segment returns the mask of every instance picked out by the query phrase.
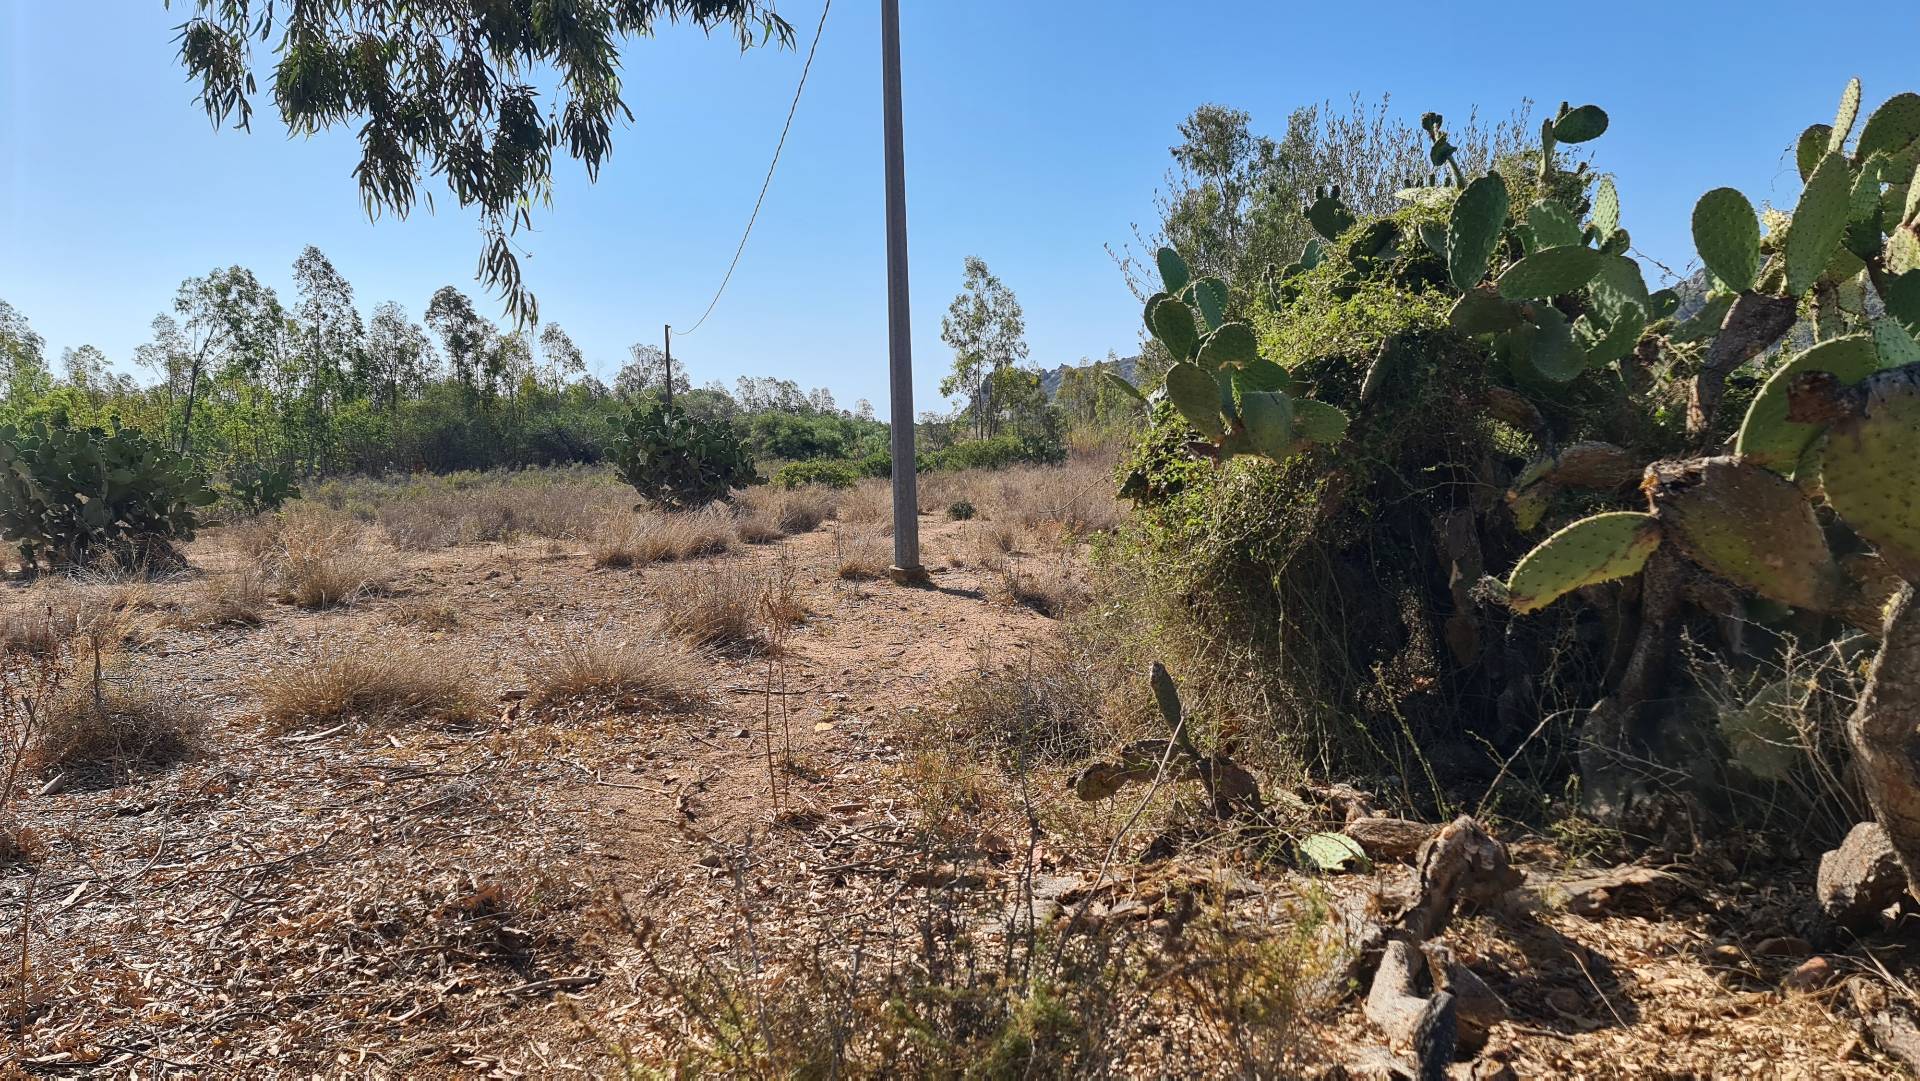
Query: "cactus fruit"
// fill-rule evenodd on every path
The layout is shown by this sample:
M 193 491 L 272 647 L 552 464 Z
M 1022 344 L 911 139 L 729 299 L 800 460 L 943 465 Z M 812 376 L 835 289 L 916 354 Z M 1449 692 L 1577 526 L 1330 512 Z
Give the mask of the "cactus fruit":
M 1575 144 L 1586 142 L 1599 137 L 1608 129 L 1609 117 L 1599 106 L 1588 104 L 1564 112 L 1552 123 L 1552 136 L 1557 142 Z
M 1806 182 L 1801 198 L 1795 209 L 1785 242 L 1786 295 L 1798 297 L 1805 294 L 1827 268 L 1844 233 L 1850 212 L 1853 178 L 1846 159 L 1838 153 L 1829 153 L 1822 159 Z
M 1920 138 L 1920 94 L 1905 92 L 1888 99 L 1869 116 L 1856 145 L 1855 155 L 1856 161 L 1865 162 L 1877 152 L 1894 154 L 1904 150 Z
M 1692 215 L 1692 232 L 1697 250 L 1710 273 L 1730 290 L 1745 291 L 1753 287 L 1760 266 L 1760 236 L 1757 217 L 1751 204 L 1741 192 L 1728 186 L 1708 191 L 1697 203 Z
M 1155 336 L 1177 361 L 1192 358 L 1199 342 L 1199 335 L 1195 325 L 1192 309 L 1179 299 L 1170 297 L 1153 306 L 1149 314 L 1151 328 Z
M 1513 300 L 1553 297 L 1579 290 L 1595 277 L 1608 257 L 1595 250 L 1576 245 L 1545 249 L 1526 256 L 1509 267 L 1500 277 L 1497 284 L 1501 296 Z
M 1183 361 L 1174 364 L 1166 373 L 1165 381 L 1168 397 L 1190 425 L 1210 439 L 1218 440 L 1225 435 L 1225 428 L 1220 415 L 1220 387 L 1214 376 L 1191 363 Z
M 1649 468 L 1643 486 L 1668 538 L 1689 560 L 1735 585 L 1796 607 L 1829 611 L 1843 601 L 1845 579 L 1806 498 L 1793 483 L 1764 468 L 1728 456 L 1656 463 Z
M 1222 278 L 1208 277 L 1195 281 L 1192 286 L 1193 300 L 1209 330 L 1218 330 L 1224 323 L 1229 297 L 1228 286 Z
M 1292 402 L 1284 393 L 1273 391 L 1252 391 L 1243 395 L 1240 401 L 1242 419 L 1245 433 L 1251 448 L 1256 453 L 1277 460 L 1285 457 L 1291 449 L 1294 439 Z
M 1517 612 L 1527 613 L 1539 610 L 1570 591 L 1637 574 L 1661 542 L 1661 527 L 1652 515 L 1635 512 L 1609 512 L 1583 519 L 1557 531 L 1526 555 L 1514 569 L 1507 584 L 1509 605 Z
M 1875 373 L 1855 388 L 1839 388 L 1830 380 L 1813 380 L 1832 404 L 1842 406 L 1828 430 L 1822 462 L 1822 481 L 1828 505 L 1861 537 L 1870 543 L 1895 572 L 1909 581 L 1920 581 L 1920 470 L 1914 467 L 1920 459 L 1920 364 Z M 1805 415 L 1809 380 L 1796 384 L 1794 415 Z
M 1597 185 L 1593 199 L 1590 220 L 1600 239 L 1604 241 L 1619 229 L 1621 209 L 1617 189 L 1611 177 L 1603 177 Z
M 1862 86 L 1858 77 L 1853 77 L 1844 89 L 1838 108 L 1835 121 L 1830 134 L 1827 148 L 1830 153 L 1842 151 L 1857 119 L 1861 103 Z
M 1176 294 L 1187 287 L 1191 279 L 1191 271 L 1184 259 L 1172 247 L 1161 247 L 1156 254 L 1156 262 L 1167 293 Z
M 1486 274 L 1491 256 L 1498 245 L 1509 207 L 1509 196 L 1505 181 L 1496 173 L 1490 173 L 1468 184 L 1455 202 L 1450 213 L 1447 234 L 1447 254 L 1449 277 L 1455 287 L 1464 292 L 1472 289 Z
M 1824 341 L 1788 360 L 1772 374 L 1750 405 L 1737 439 L 1736 452 L 1746 461 L 1789 475 L 1819 433 L 1819 426 L 1788 421 L 1789 388 L 1801 373 L 1815 371 L 1830 372 L 1846 385 L 1861 381 L 1880 367 L 1879 353 L 1871 336 L 1853 335 Z
M 1201 344 L 1197 362 L 1204 370 L 1215 370 L 1227 366 L 1242 367 L 1259 359 L 1257 341 L 1253 329 L 1245 323 L 1234 322 L 1223 325 L 1208 334 Z
M 1530 251 L 1563 246 L 1581 244 L 1582 231 L 1571 212 L 1555 200 L 1548 199 L 1535 202 L 1528 210 L 1525 224 L 1526 232 L 1531 238 Z

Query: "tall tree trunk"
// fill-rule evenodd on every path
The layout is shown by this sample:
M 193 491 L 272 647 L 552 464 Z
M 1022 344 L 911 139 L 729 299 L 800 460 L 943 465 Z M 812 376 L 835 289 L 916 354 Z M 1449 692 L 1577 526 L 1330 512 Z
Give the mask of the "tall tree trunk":
M 1870 668 L 1867 685 L 1847 728 L 1859 776 L 1873 810 L 1907 873 L 1909 891 L 1920 897 L 1920 607 L 1909 585 L 1892 605 L 1884 626 L 1881 649 Z

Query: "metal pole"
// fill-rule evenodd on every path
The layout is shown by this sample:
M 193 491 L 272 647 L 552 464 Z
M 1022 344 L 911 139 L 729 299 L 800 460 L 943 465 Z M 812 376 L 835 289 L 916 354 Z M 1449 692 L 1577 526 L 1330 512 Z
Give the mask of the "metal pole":
M 919 554 L 917 482 L 912 381 L 901 84 L 899 0 L 881 0 L 886 187 L 886 210 L 890 360 L 890 403 L 894 553 L 893 579 L 903 584 L 924 584 L 929 580 Z
M 664 387 L 664 400 L 666 406 L 671 407 L 673 390 L 672 383 L 671 330 L 670 325 L 663 325 L 664 349 L 664 368 L 665 372 Z

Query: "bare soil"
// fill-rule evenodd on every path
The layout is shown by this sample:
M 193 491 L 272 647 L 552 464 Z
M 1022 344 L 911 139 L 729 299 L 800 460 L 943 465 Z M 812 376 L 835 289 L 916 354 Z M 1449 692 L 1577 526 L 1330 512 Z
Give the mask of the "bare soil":
M 1054 620 L 994 597 L 993 574 L 944 558 L 973 550 L 974 522 L 922 524 L 934 589 L 838 577 L 835 527 L 690 563 L 599 571 L 576 544 L 535 541 L 394 554 L 394 590 L 317 613 L 275 603 L 260 626 L 154 630 L 132 655 L 131 675 L 209 722 L 201 753 L 184 764 L 122 778 L 75 777 L 20 804 L 36 852 L 0 872 L 5 1072 L 45 1075 L 603 1076 L 628 1065 L 672 1071 L 707 1033 L 692 980 L 751 960 L 870 941 L 876 958 L 916 932 L 904 915 L 928 885 L 1020 883 L 1020 897 L 1081 904 L 1083 916 L 1179 936 L 1170 881 L 1222 882 L 1240 912 L 1279 910 L 1306 894 L 1376 912 L 1407 892 L 1410 870 L 1398 865 L 1316 881 L 1213 850 L 1142 866 L 1133 800 L 1081 806 L 1064 794 L 1062 769 L 1023 778 L 1047 825 L 1029 829 L 1019 803 L 981 805 L 979 835 L 930 866 L 912 840 L 931 803 L 976 799 L 963 751 L 928 760 L 923 713 L 945 709 L 943 688 L 981 666 L 1012 666 L 1058 631 Z M 1808 883 L 1735 866 L 1669 866 L 1652 892 L 1618 889 L 1597 904 L 1568 903 L 1590 869 L 1542 838 L 1508 838 L 1531 883 L 1508 910 L 1465 917 L 1448 936 L 1455 952 L 1502 996 L 1510 1018 L 1493 1028 L 1478 1077 L 1503 1064 L 1519 1077 L 1886 1077 L 1901 1068 L 1862 1033 L 1868 1019 L 1907 1000 L 1904 949 L 1884 943 L 1828 952 L 1833 977 L 1794 991 L 1787 978 L 1813 951 L 1794 924 Z M 566 634 L 647 626 L 663 589 L 725 561 L 789 577 L 810 614 L 766 651 L 716 654 L 704 707 L 668 713 L 617 702 L 544 712 L 527 707 L 528 670 Z M 489 709 L 480 723 L 450 727 L 363 724 L 268 727 L 258 715 L 261 682 L 323 651 L 404 642 L 466 670 Z M 1339 987 L 1290 1036 L 1298 1072 L 1332 1077 L 1381 1042 Z M 1185 1057 L 1202 1041 L 1177 1017 L 1115 1046 L 1108 1070 L 1119 1075 L 1232 1074 L 1236 1066 Z M 238 574 L 244 559 L 213 533 L 188 550 L 193 575 Z M 195 588 L 191 577 L 156 583 L 142 604 L 160 621 Z M 34 605 L 38 586 L 7 589 L 5 605 Z

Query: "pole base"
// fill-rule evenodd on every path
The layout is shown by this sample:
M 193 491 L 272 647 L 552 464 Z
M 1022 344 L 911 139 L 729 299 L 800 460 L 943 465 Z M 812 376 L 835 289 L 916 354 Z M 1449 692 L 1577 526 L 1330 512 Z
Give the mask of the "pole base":
M 888 576 L 895 584 L 914 587 L 926 587 L 932 584 L 930 575 L 924 566 L 917 565 L 910 567 L 891 566 L 888 570 Z

